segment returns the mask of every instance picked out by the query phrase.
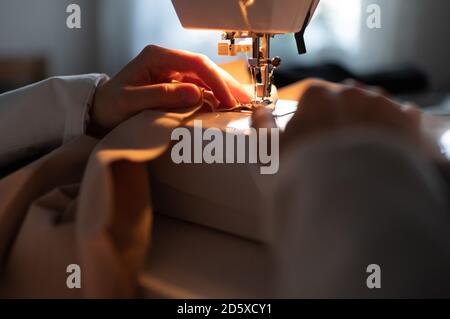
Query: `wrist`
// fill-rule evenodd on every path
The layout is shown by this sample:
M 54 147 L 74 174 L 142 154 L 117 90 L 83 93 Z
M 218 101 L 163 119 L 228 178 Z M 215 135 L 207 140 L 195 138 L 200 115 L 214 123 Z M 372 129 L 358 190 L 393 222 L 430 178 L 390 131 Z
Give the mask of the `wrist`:
M 98 110 L 101 106 L 104 86 L 109 80 L 104 80 L 98 85 L 94 93 L 93 98 L 91 103 L 88 107 L 87 118 L 88 118 L 86 128 L 86 134 L 93 137 L 97 138 L 101 138 L 105 136 L 109 131 L 109 130 L 102 125 L 99 120 Z

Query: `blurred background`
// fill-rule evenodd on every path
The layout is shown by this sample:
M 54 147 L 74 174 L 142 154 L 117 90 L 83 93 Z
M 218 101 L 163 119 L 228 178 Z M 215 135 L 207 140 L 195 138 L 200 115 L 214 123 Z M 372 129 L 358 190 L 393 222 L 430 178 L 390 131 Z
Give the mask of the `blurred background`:
M 112 76 L 148 44 L 156 44 L 172 48 L 179 48 L 204 53 L 217 62 L 224 62 L 231 58 L 217 58 L 216 51 L 220 33 L 207 31 L 191 31 L 182 29 L 170 0 L 0 0 L 0 91 L 6 91 L 49 76 L 98 72 L 104 72 Z M 297 56 L 294 38 L 290 35 L 275 37 L 272 54 L 282 56 L 284 63 L 277 78 L 278 85 L 282 86 L 308 76 L 322 77 L 334 81 L 340 81 L 348 77 L 353 77 L 365 82 L 384 86 L 393 93 L 446 92 L 450 90 L 450 18 L 450 0 L 323 0 L 305 36 L 309 54 L 302 56 Z M 82 29 L 72 31 L 66 27 L 66 7 L 71 3 L 80 4 L 82 11 Z M 366 24 L 368 4 L 378 4 L 381 8 L 382 29 L 369 29 Z

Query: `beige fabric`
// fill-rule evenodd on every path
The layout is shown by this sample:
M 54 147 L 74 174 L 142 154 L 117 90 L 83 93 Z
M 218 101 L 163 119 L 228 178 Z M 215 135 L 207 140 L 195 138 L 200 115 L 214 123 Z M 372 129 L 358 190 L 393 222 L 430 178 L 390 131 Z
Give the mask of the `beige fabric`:
M 152 220 L 148 180 L 145 163 L 161 155 L 168 148 L 172 129 L 196 110 L 190 110 L 180 113 L 144 112 L 124 123 L 100 142 L 89 137 L 82 137 L 58 149 L 36 162 L 6 178 L 0 182 L 0 297 L 36 297 L 40 298 L 55 297 L 69 298 L 76 297 L 136 297 L 136 278 L 149 245 Z M 66 285 L 66 267 L 71 264 L 81 265 L 82 289 L 68 289 Z

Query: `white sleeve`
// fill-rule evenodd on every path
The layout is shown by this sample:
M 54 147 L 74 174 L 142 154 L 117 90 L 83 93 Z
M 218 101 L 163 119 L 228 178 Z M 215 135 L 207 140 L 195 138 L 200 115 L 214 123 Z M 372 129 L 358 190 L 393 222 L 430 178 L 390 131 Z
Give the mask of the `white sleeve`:
M 106 75 L 100 74 L 89 74 L 77 76 L 54 77 L 26 87 L 0 95 L 0 167 L 14 161 L 42 151 L 55 148 L 85 133 L 89 106 L 92 101 L 97 86 L 108 79 Z

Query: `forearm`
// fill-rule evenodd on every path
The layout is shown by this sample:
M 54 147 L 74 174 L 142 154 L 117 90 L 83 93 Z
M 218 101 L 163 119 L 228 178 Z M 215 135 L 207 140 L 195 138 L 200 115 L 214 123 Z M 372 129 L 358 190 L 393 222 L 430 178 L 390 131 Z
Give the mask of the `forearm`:
M 108 78 L 104 75 L 94 74 L 80 76 L 62 77 L 56 77 L 10 92 L 0 95 L 0 167 L 43 150 L 55 148 L 85 133 L 89 107 L 94 95 L 96 87 Z

